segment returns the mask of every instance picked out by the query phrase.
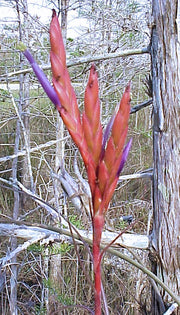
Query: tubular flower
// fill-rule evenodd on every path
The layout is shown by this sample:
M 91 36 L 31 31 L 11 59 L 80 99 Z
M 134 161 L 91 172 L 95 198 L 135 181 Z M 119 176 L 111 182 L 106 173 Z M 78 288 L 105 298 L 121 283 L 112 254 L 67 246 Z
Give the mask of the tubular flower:
M 29 62 L 35 74 L 47 95 L 52 102 L 56 107 L 56 108 L 60 108 L 61 106 L 61 104 L 58 96 L 56 92 L 53 87 L 48 80 L 48 79 L 44 73 L 41 69 L 36 62 L 28 49 L 21 43 L 18 46 L 22 52 Z

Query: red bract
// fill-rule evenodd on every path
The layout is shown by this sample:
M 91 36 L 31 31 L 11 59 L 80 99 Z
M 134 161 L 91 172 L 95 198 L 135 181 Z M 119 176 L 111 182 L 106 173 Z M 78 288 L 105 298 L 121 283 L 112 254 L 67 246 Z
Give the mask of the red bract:
M 84 136 L 84 134 L 76 97 L 74 90 L 72 86 L 66 64 L 66 56 L 63 41 L 62 35 L 58 19 L 55 10 L 53 10 L 52 20 L 50 26 L 50 38 L 51 48 L 50 55 L 51 65 L 53 76 L 53 82 L 54 88 L 58 96 L 62 106 L 57 108 L 72 138 L 78 147 L 83 158 L 85 165 L 88 161 L 88 150 L 86 142 Z
M 94 64 L 91 68 L 89 78 L 85 92 L 84 103 L 84 110 L 81 120 L 75 94 L 71 84 L 66 64 L 66 60 L 64 47 L 58 19 L 54 10 L 50 30 L 51 52 L 50 52 L 53 77 L 53 85 L 59 97 L 60 102 L 62 106 L 58 108 L 59 112 L 74 141 L 78 147 L 84 161 L 88 176 L 92 197 L 93 210 L 92 214 L 93 234 L 93 257 L 95 281 L 95 315 L 101 314 L 101 271 L 100 266 L 101 262 L 100 245 L 102 233 L 104 225 L 104 217 L 117 184 L 119 174 L 127 156 L 130 147 L 129 143 L 123 153 L 128 127 L 128 121 L 130 110 L 130 83 L 127 87 L 120 103 L 118 112 L 112 117 L 103 137 L 102 132 L 102 126 L 100 120 L 100 107 L 98 77 Z
M 124 149 L 128 128 L 128 122 L 130 110 L 130 83 L 126 88 L 120 103 L 119 109 L 112 117 L 106 128 L 103 137 L 102 126 L 100 120 L 100 107 L 98 78 L 95 65 L 91 67 L 89 78 L 85 92 L 84 105 L 84 111 L 81 118 L 75 93 L 71 83 L 66 64 L 66 55 L 58 19 L 54 9 L 50 29 L 50 35 L 51 49 L 50 56 L 53 79 L 54 90 L 38 66 L 29 52 L 23 48 L 24 53 L 31 64 L 37 76 L 45 91 L 55 105 L 61 116 L 72 138 L 79 149 L 87 171 L 89 184 L 91 189 L 93 210 L 92 213 L 93 237 L 93 258 L 95 282 L 95 315 L 101 315 L 101 256 L 100 245 L 102 233 L 104 225 L 104 217 L 117 184 L 119 175 L 127 158 L 131 145 L 131 139 Z

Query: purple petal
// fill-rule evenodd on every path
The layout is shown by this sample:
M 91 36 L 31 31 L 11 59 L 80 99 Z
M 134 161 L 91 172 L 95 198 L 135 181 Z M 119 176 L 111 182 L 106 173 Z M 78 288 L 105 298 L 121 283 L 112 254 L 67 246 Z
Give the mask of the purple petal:
M 116 113 L 114 113 L 108 123 L 105 129 L 103 136 L 102 144 L 101 155 L 100 159 L 102 159 L 104 156 L 105 151 L 105 147 L 111 132 L 113 124 L 115 119 Z
M 29 51 L 27 49 L 23 51 L 24 56 L 25 56 L 31 65 L 34 72 L 43 88 L 49 98 L 54 104 L 57 107 L 61 106 L 58 96 L 52 85 L 51 85 L 49 81 L 44 73 L 38 65 Z
M 123 151 L 121 160 L 117 174 L 117 176 L 118 178 L 123 168 L 128 156 L 132 143 L 132 138 L 131 138 L 125 147 Z
M 108 123 L 104 132 L 102 146 L 103 149 L 105 149 L 106 144 L 108 140 L 109 136 L 111 132 L 114 121 L 116 114 L 114 113 Z

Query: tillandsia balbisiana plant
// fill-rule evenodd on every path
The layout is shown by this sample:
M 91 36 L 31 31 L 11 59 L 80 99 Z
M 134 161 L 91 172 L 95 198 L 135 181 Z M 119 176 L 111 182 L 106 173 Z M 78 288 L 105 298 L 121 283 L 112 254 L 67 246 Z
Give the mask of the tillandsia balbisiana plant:
M 95 65 L 91 66 L 89 78 L 85 92 L 84 101 L 84 110 L 81 117 L 75 93 L 71 83 L 66 64 L 66 55 L 59 23 L 55 10 L 53 10 L 52 19 L 50 26 L 50 41 L 51 47 L 50 56 L 53 79 L 53 87 L 43 72 L 39 67 L 30 53 L 22 43 L 19 47 L 30 63 L 37 77 L 49 98 L 54 103 L 56 108 L 59 112 L 72 138 L 79 150 L 85 165 L 92 196 L 92 208 L 91 212 L 93 231 L 93 257 L 95 297 L 95 315 L 101 315 L 101 265 L 102 253 L 100 246 L 105 217 L 111 199 L 117 184 L 120 173 L 127 158 L 131 145 L 131 139 L 124 148 L 128 127 L 128 122 L 130 111 L 130 84 L 128 84 L 120 102 L 119 107 L 111 118 L 104 132 L 100 120 L 100 105 L 99 94 L 98 77 Z

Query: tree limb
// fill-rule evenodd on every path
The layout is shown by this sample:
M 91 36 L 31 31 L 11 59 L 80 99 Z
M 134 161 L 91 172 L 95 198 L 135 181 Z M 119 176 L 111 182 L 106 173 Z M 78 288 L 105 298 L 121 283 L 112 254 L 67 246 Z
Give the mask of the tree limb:
M 70 138 L 70 136 L 66 136 L 66 137 L 60 139 L 54 140 L 52 140 L 43 144 L 41 144 L 37 146 L 30 149 L 29 152 L 32 153 L 37 151 L 41 151 L 40 150 L 50 146 L 54 145 L 58 142 L 64 141 L 65 140 L 69 138 Z M 20 151 L 16 154 L 11 155 L 9 156 L 1 157 L 0 159 L 0 163 L 5 162 L 9 160 L 11 160 L 17 157 L 24 156 L 28 153 L 27 152 L 26 150 L 21 150 L 23 151 Z
M 67 67 L 70 67 L 92 62 L 98 61 L 102 61 L 110 59 L 118 58 L 123 57 L 134 55 L 146 54 L 149 53 L 149 49 L 148 47 L 144 47 L 144 48 L 137 49 L 133 49 L 121 51 L 115 53 L 101 54 L 103 55 L 88 56 L 75 59 L 71 61 L 67 61 Z M 1 75 L 0 78 L 1 81 L 5 81 L 8 78 L 22 74 L 33 72 L 32 68 L 29 68 L 25 69 Z M 47 65 L 45 66 L 41 66 L 42 70 L 49 70 L 51 69 L 51 65 Z
M 131 108 L 130 114 L 136 113 L 138 111 L 152 104 L 152 103 L 153 102 L 151 98 L 150 100 L 146 101 L 135 106 Z

